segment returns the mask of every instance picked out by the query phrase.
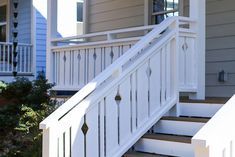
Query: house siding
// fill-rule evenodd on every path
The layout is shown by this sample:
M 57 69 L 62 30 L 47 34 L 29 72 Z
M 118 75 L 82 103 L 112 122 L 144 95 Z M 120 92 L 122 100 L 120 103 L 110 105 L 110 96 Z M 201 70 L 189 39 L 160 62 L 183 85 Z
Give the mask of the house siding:
M 235 33 L 235 0 L 208 0 L 206 6 L 207 6 L 206 11 L 206 20 L 207 18 L 206 25 L 206 96 L 215 96 L 228 97 L 232 96 L 235 92 Z M 227 81 L 223 83 L 218 82 L 218 74 L 222 69 L 228 74 Z
M 46 71 L 46 32 L 47 28 L 46 23 L 47 25 L 46 19 L 40 12 L 40 11 L 36 9 L 36 27 L 35 31 L 36 35 L 36 71 Z
M 94 32 L 110 30 L 138 26 L 143 26 L 144 24 L 144 1 L 142 0 L 90 0 L 88 3 L 88 22 L 87 26 L 88 28 L 87 30 L 89 33 Z
M 18 27 L 18 41 L 21 43 L 31 43 L 31 18 L 32 20 L 31 13 L 31 0 L 19 0 L 18 19 L 19 22 Z

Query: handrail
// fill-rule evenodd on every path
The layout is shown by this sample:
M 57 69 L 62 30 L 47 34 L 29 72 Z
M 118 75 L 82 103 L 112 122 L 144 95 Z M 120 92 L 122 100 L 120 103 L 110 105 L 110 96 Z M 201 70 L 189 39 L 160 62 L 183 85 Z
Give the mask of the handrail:
M 221 148 L 221 152 L 223 150 L 225 146 L 230 144 L 231 141 L 234 141 L 235 137 L 234 135 L 235 131 L 234 123 L 235 115 L 234 113 L 235 109 L 235 94 L 214 116 L 210 119 L 208 123 L 206 123 L 192 139 L 192 144 L 196 147 L 198 147 L 206 149 L 216 148 L 217 149 Z
M 18 45 L 23 46 L 34 46 L 32 44 L 20 43 L 18 43 Z M 10 42 L 0 42 L 0 44 L 7 45 L 12 45 L 14 43 Z
M 84 87 L 66 102 L 48 117 L 43 121 L 40 124 L 40 129 L 46 129 L 53 125 L 57 121 L 64 115 L 76 106 L 96 89 L 106 80 L 113 75 L 118 74 L 116 73 L 121 73 L 121 67 L 125 64 L 133 57 L 139 52 L 139 50 L 143 49 L 158 35 L 168 28 L 172 23 L 176 22 L 179 18 L 180 17 L 170 17 L 162 22 L 162 24 L 158 25 L 156 25 L 154 29 L 135 44 L 132 48 L 127 51 L 127 53 L 122 56 L 118 59 L 106 69 L 99 75 Z M 183 20 L 185 19 L 184 17 Z
M 60 42 L 70 40 L 80 39 L 89 38 L 100 36 L 105 36 L 109 37 L 108 36 L 117 34 L 133 32 L 140 31 L 144 31 L 151 30 L 156 26 L 154 25 L 148 25 L 150 26 L 145 26 L 130 28 L 120 29 L 109 31 L 100 32 L 96 33 L 92 33 L 88 34 L 75 36 L 62 38 L 55 38 L 50 41 L 53 42 Z

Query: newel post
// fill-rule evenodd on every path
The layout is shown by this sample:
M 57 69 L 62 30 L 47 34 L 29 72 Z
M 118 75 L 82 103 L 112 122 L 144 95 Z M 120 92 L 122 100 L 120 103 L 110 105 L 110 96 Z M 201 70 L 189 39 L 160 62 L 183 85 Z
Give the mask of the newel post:
M 57 0 L 47 0 L 47 45 L 46 62 L 46 76 L 49 81 L 49 82 L 53 83 L 53 55 L 51 50 L 51 46 L 52 48 L 53 44 L 50 40 L 57 37 Z
M 196 80 L 197 84 L 197 93 L 189 96 L 192 99 L 205 99 L 205 40 L 206 36 L 205 31 L 205 26 L 206 20 L 205 22 L 206 10 L 206 1 L 204 0 L 190 0 L 190 18 L 196 19 L 197 22 L 191 25 L 192 28 L 196 30 L 197 34 L 196 43 L 196 54 L 198 54 L 196 60 L 197 70 L 196 72 L 197 76 Z

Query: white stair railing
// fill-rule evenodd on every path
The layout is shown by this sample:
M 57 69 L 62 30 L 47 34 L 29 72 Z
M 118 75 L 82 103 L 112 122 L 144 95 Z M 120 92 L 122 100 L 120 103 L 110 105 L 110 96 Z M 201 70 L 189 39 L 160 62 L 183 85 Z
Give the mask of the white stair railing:
M 150 32 L 146 35 L 122 56 L 101 73 L 64 104 L 53 113 L 40 124 L 40 128 L 43 129 L 43 157 L 67 156 L 94 157 L 119 157 L 124 153 L 150 128 L 168 111 L 178 102 L 178 69 L 179 21 L 188 21 L 188 18 L 171 17 L 158 25 Z
M 195 157 L 234 157 L 235 155 L 235 126 L 234 122 L 235 116 L 234 112 L 235 110 L 235 96 L 233 96 L 210 120 L 209 122 L 205 124 L 193 138 L 192 141 L 193 146 L 194 144 L 195 150 Z

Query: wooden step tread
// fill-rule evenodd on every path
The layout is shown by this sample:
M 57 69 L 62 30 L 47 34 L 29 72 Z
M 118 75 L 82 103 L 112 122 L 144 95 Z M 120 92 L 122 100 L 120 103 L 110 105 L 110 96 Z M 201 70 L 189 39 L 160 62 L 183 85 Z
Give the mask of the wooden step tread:
M 205 100 L 192 100 L 187 97 L 180 97 L 180 102 L 189 103 L 200 103 L 215 104 L 224 104 L 231 98 L 225 97 L 206 97 Z
M 188 143 L 190 144 L 191 142 L 191 138 L 193 137 L 185 136 L 172 135 L 164 134 L 145 134 L 142 138 L 150 139 L 159 140 L 169 141 L 173 142 Z
M 165 120 L 178 121 L 193 122 L 203 123 L 207 123 L 209 120 L 209 118 L 199 118 L 185 117 L 179 117 L 165 116 L 167 117 L 162 117 L 161 120 Z
M 123 157 L 167 157 L 169 156 L 154 154 L 140 152 L 130 152 L 126 153 Z

